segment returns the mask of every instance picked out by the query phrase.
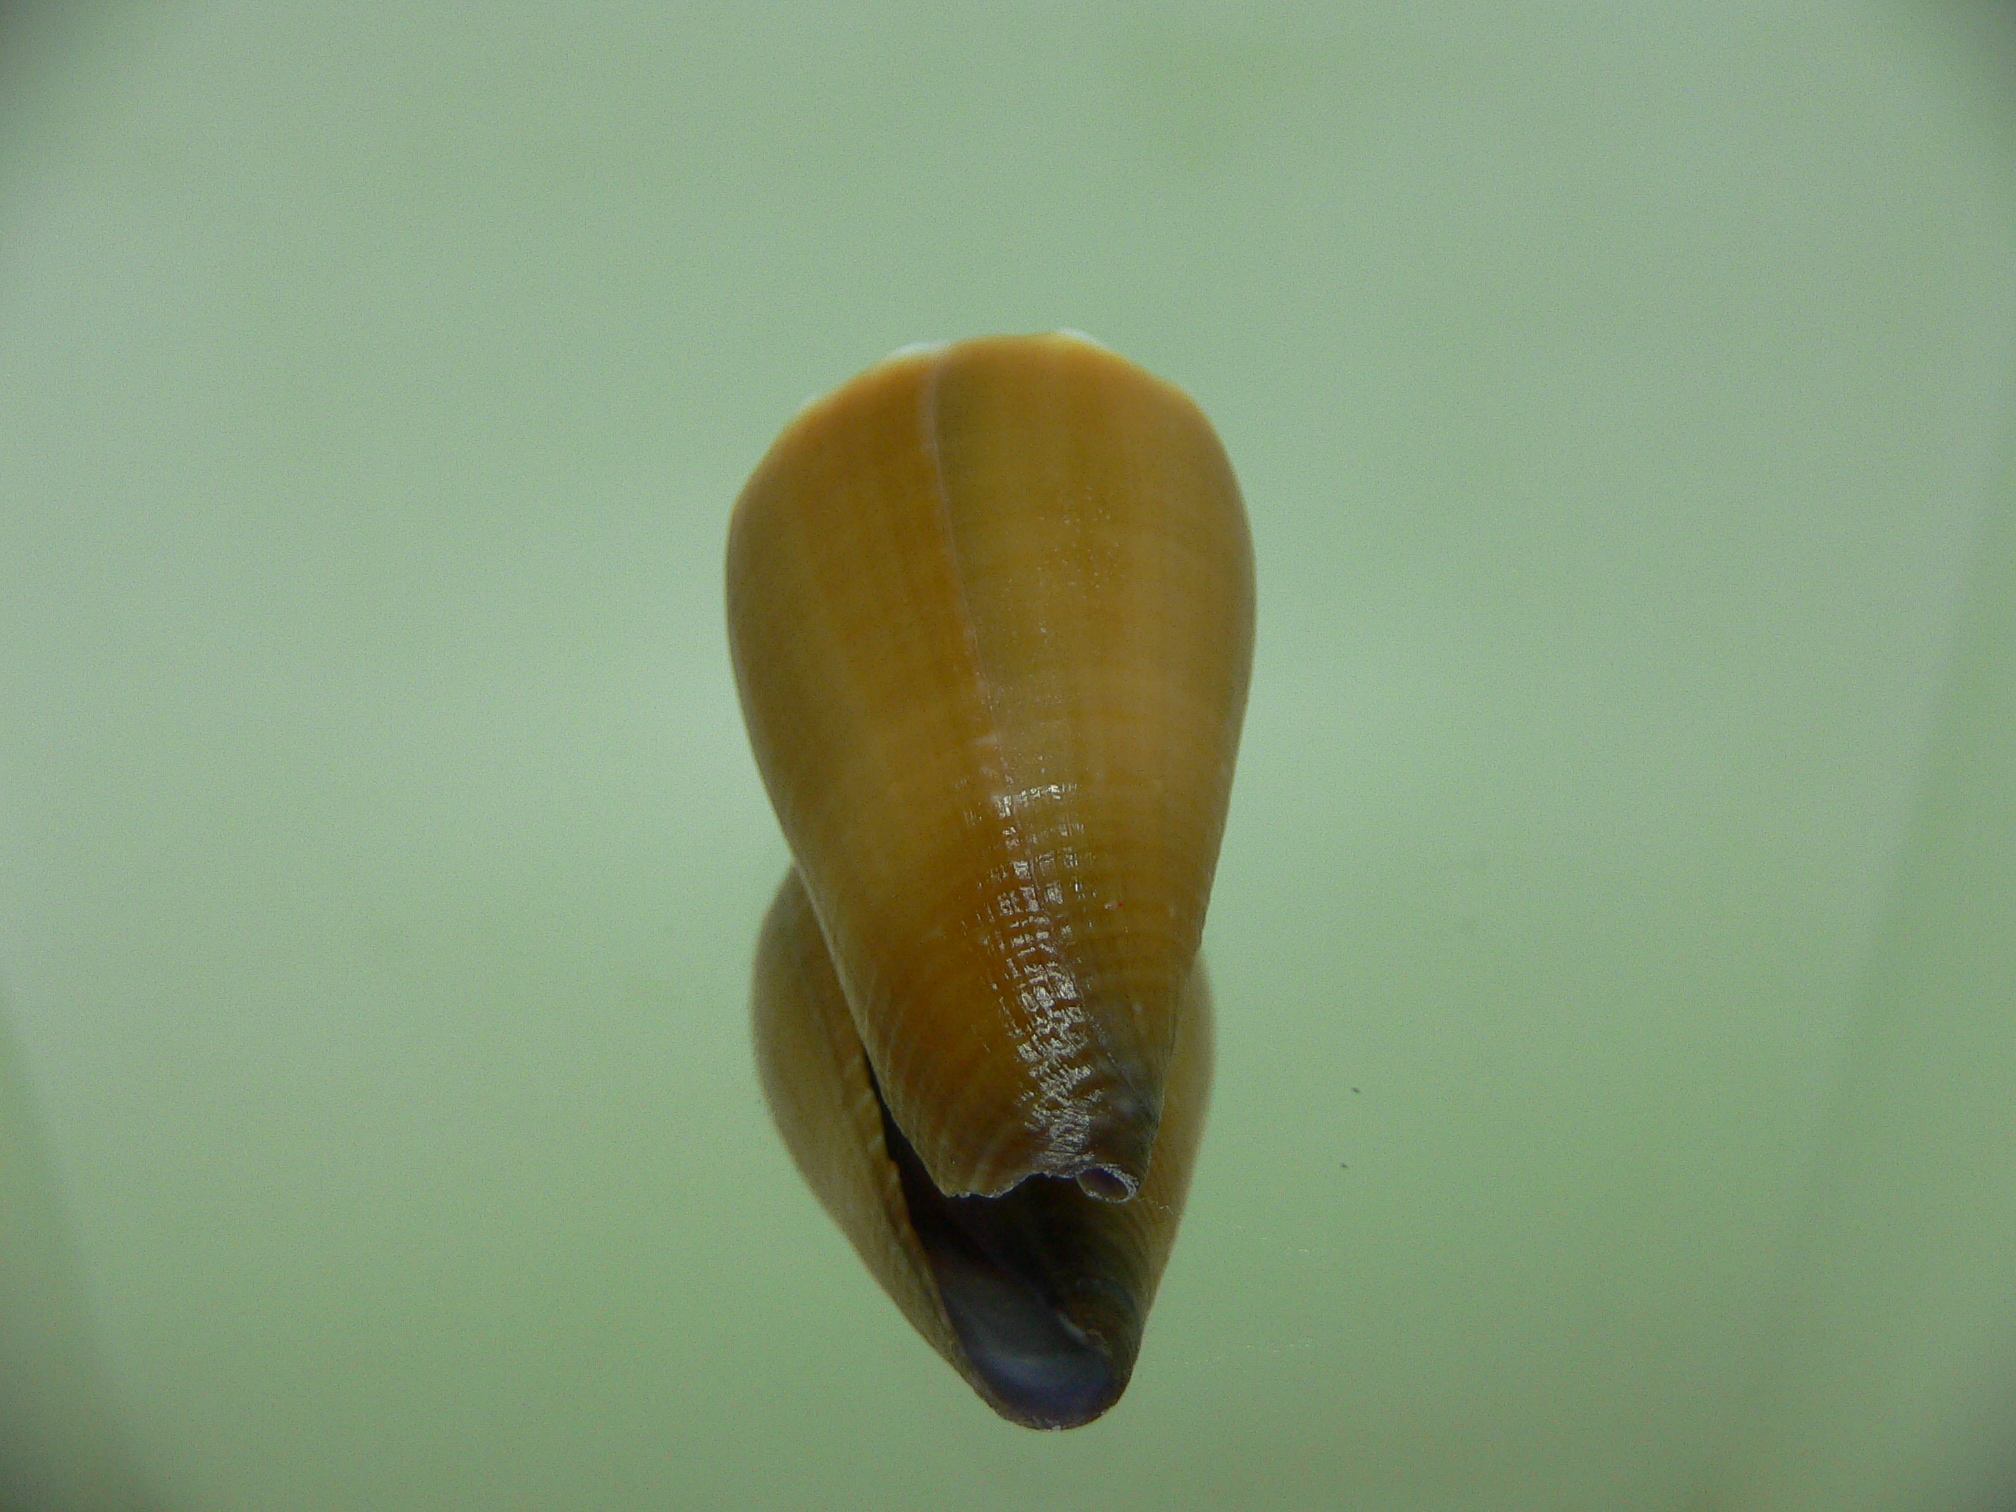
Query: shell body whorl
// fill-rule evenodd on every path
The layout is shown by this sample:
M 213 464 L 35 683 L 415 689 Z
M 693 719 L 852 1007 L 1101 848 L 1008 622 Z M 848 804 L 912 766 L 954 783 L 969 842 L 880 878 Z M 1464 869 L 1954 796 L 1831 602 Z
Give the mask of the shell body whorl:
M 1172 1044 L 1174 1008 L 1198 946 L 1224 819 L 1250 662 L 1253 607 L 1250 543 L 1235 480 L 1212 428 L 1184 395 L 1098 347 L 1063 336 L 977 340 L 891 359 L 799 415 L 749 480 L 731 523 L 727 587 L 732 651 L 751 742 L 885 1099 L 933 1180 L 946 1194 L 1000 1194 L 1034 1173 L 1074 1177 L 1101 1195 L 1125 1197 L 1147 1176 Z

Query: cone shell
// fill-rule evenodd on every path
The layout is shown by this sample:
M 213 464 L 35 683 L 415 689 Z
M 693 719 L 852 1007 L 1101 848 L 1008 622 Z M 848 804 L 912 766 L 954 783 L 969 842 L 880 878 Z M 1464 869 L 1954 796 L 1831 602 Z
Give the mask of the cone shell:
M 1148 1181 L 1224 821 L 1249 673 L 1253 616 L 1251 546 L 1236 482 L 1213 429 L 1185 395 L 1091 342 L 1060 335 L 980 340 L 898 354 L 798 415 L 756 470 L 734 511 L 726 573 L 731 649 L 752 746 L 874 1083 L 929 1180 L 945 1196 L 1002 1194 L 1033 1175 L 1073 1178 L 1094 1196 L 1124 1201 Z
M 788 874 L 764 923 L 751 1003 L 758 1063 L 775 1121 L 807 1184 L 917 1331 L 1003 1416 L 1030 1428 L 1079 1427 L 1110 1408 L 1129 1380 L 1152 1299 L 1173 1243 L 1206 1112 L 1213 1049 L 1210 1001 L 1200 961 L 1179 993 L 1175 1038 L 1153 1168 L 1137 1194 L 1124 1204 L 1095 1200 L 1073 1183 L 1039 1178 L 998 1199 L 945 1199 L 924 1187 L 921 1170 L 888 1117 L 805 892 L 795 872 Z

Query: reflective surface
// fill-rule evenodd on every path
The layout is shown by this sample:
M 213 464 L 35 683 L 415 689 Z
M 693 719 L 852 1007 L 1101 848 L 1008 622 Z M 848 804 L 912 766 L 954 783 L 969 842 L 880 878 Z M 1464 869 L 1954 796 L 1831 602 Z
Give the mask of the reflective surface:
M 110 1443 L 165 1507 L 1658 1507 L 1949 1505 L 2008 1466 L 2012 1200 L 2007 1170 L 2011 919 L 2009 628 L 2016 133 L 2000 19 L 1961 8 L 1589 25 L 1506 11 L 988 9 L 563 11 L 291 6 L 106 8 L 7 23 L 0 171 L 0 975 L 38 1208 L 0 1274 L 71 1286 L 72 1341 L 0 1356 L 103 1410 Z M 1119 1408 L 1061 1442 L 1001 1425 L 899 1324 L 795 1178 L 763 1112 L 745 1036 L 752 932 L 785 861 L 740 731 L 721 625 L 721 542 L 736 489 L 795 406 L 907 339 L 1082 327 L 1193 392 L 1226 441 L 1253 518 L 1261 613 L 1249 719 L 1206 939 L 1219 1014 L 1211 1131 L 1141 1365 Z

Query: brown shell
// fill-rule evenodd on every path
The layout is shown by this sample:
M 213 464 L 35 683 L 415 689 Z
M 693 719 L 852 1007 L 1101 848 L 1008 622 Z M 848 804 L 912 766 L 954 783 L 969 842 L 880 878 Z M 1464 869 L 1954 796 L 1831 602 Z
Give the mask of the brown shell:
M 1253 618 L 1252 553 L 1238 487 L 1213 429 L 1185 395 L 1087 340 L 1061 335 L 986 339 L 899 354 L 799 414 L 745 486 L 730 531 L 726 589 L 733 660 L 752 745 L 881 1096 L 937 1189 L 947 1195 L 1004 1193 L 1032 1175 L 1071 1177 L 1096 1196 L 1124 1200 L 1147 1179 L 1223 827 L 1249 673 Z
M 1053 1307 L 1066 1321 L 1049 1335 L 1061 1346 L 1033 1369 L 1027 1347 L 1007 1363 L 986 1337 L 987 1317 L 975 1324 L 971 1285 L 944 1248 L 921 1237 L 914 1176 L 908 1187 L 885 1135 L 888 1125 L 854 1023 L 797 872 L 788 873 L 763 924 L 751 1007 L 758 1063 L 772 1114 L 807 1184 L 917 1331 L 1004 1417 L 1035 1429 L 1077 1426 L 1107 1410 L 1127 1386 L 1153 1296 L 1170 1252 L 1197 1153 L 1208 1097 L 1213 1048 L 1210 1000 L 1200 960 L 1179 995 L 1176 1031 L 1153 1168 L 1132 1201 L 1097 1202 L 1069 1183 L 1039 1180 L 1002 1199 L 963 1199 L 982 1208 L 1034 1201 L 1045 1258 L 1032 1308 Z

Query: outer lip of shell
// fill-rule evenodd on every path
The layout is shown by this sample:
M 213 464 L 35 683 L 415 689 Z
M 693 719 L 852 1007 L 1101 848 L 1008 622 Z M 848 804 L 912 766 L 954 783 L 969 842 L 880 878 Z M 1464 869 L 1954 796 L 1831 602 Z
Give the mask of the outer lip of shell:
M 1243 699 L 1251 622 L 1250 548 L 1229 467 L 1203 419 L 1177 392 L 1082 340 L 1053 337 L 966 343 L 894 356 L 794 421 L 746 489 L 731 535 L 728 596 L 738 679 L 758 758 L 890 1105 L 936 1186 L 945 1192 L 999 1194 L 1034 1172 L 1076 1178 L 1097 1197 L 1124 1199 L 1152 1175 L 1170 1009 L 1201 927 Z M 1124 459 L 1106 485 L 1147 494 L 1152 536 L 1172 490 L 1136 487 L 1136 453 L 1182 452 L 1181 478 L 1209 475 L 1224 497 L 1207 527 L 1191 518 L 1182 541 L 1124 558 L 1125 535 L 1101 535 L 1115 514 L 1144 507 L 1125 496 L 1060 516 L 1066 532 L 1038 563 L 1061 621 L 978 628 L 966 603 L 862 652 L 862 617 L 937 590 L 931 551 L 883 582 L 877 552 L 905 552 L 947 526 L 928 511 L 876 534 L 859 521 L 875 489 L 898 491 L 943 512 L 946 468 L 1027 453 L 988 431 L 946 441 L 947 408 L 981 418 L 1033 404 L 1041 437 L 1065 436 L 1060 468 L 1087 446 L 1096 469 L 1119 423 Z M 1010 647 L 1039 659 L 1068 634 L 1088 594 L 1100 604 L 1083 640 L 1202 604 L 1224 608 L 1201 724 L 1228 733 L 1194 762 L 1201 780 L 1169 778 L 1189 809 L 1169 809 L 1161 794 L 1168 743 L 1093 751 L 1094 770 L 1142 772 L 1108 793 L 1079 792 L 1072 772 L 1047 769 L 1049 731 L 987 725 L 985 694 L 969 722 L 929 715 L 900 728 L 870 677 L 879 658 L 911 656 L 918 668 L 894 687 L 900 717 L 905 688 L 961 673 L 960 648 Z M 1134 709 L 1143 692 L 1164 702 L 1137 722 L 1162 734 L 1177 727 L 1183 696 L 1162 689 L 1154 636 L 1113 642 L 1122 661 L 1109 686 L 1036 681 L 1034 709 L 1069 695 L 1057 734 L 1069 752 L 1080 710 Z M 931 818 L 847 782 L 947 752 L 969 766 L 936 777 L 940 794 L 973 785 L 935 839 Z M 1082 914 L 1023 913 L 1017 867 L 1086 861 L 1104 871 L 1048 878 L 1085 902 Z M 979 555 L 952 568 L 955 587 L 1019 543 L 1022 504 L 959 528 Z M 1084 805 L 1112 803 L 1122 798 L 1118 835 L 1074 836 Z M 948 872 L 945 856 L 998 819 L 988 853 Z M 1054 976 L 1029 954 L 1077 934 Z M 911 918 L 862 917 L 862 899 L 891 900 Z M 1145 902 L 1159 888 L 1188 900 L 1178 909 Z M 837 529 L 863 532 L 824 561 Z M 844 830 L 874 809 L 864 839 Z M 792 608 L 777 625 L 773 591 Z M 815 729 L 807 716 L 856 724 Z M 1230 564 L 1214 578 L 1198 562 Z
M 1212 1051 L 1211 1007 L 1200 963 L 1185 988 L 1155 1165 L 1135 1199 L 1122 1205 L 1091 1200 L 1069 1181 L 1032 1177 L 1001 1199 L 947 1198 L 938 1193 L 883 1104 L 796 872 L 787 876 L 765 921 L 752 994 L 752 1020 L 765 1092 L 780 1131 L 807 1184 L 917 1330 L 999 1414 L 1025 1427 L 1050 1429 L 1079 1426 L 1107 1412 L 1128 1385 L 1145 1321 L 1180 1218 L 1208 1101 Z

